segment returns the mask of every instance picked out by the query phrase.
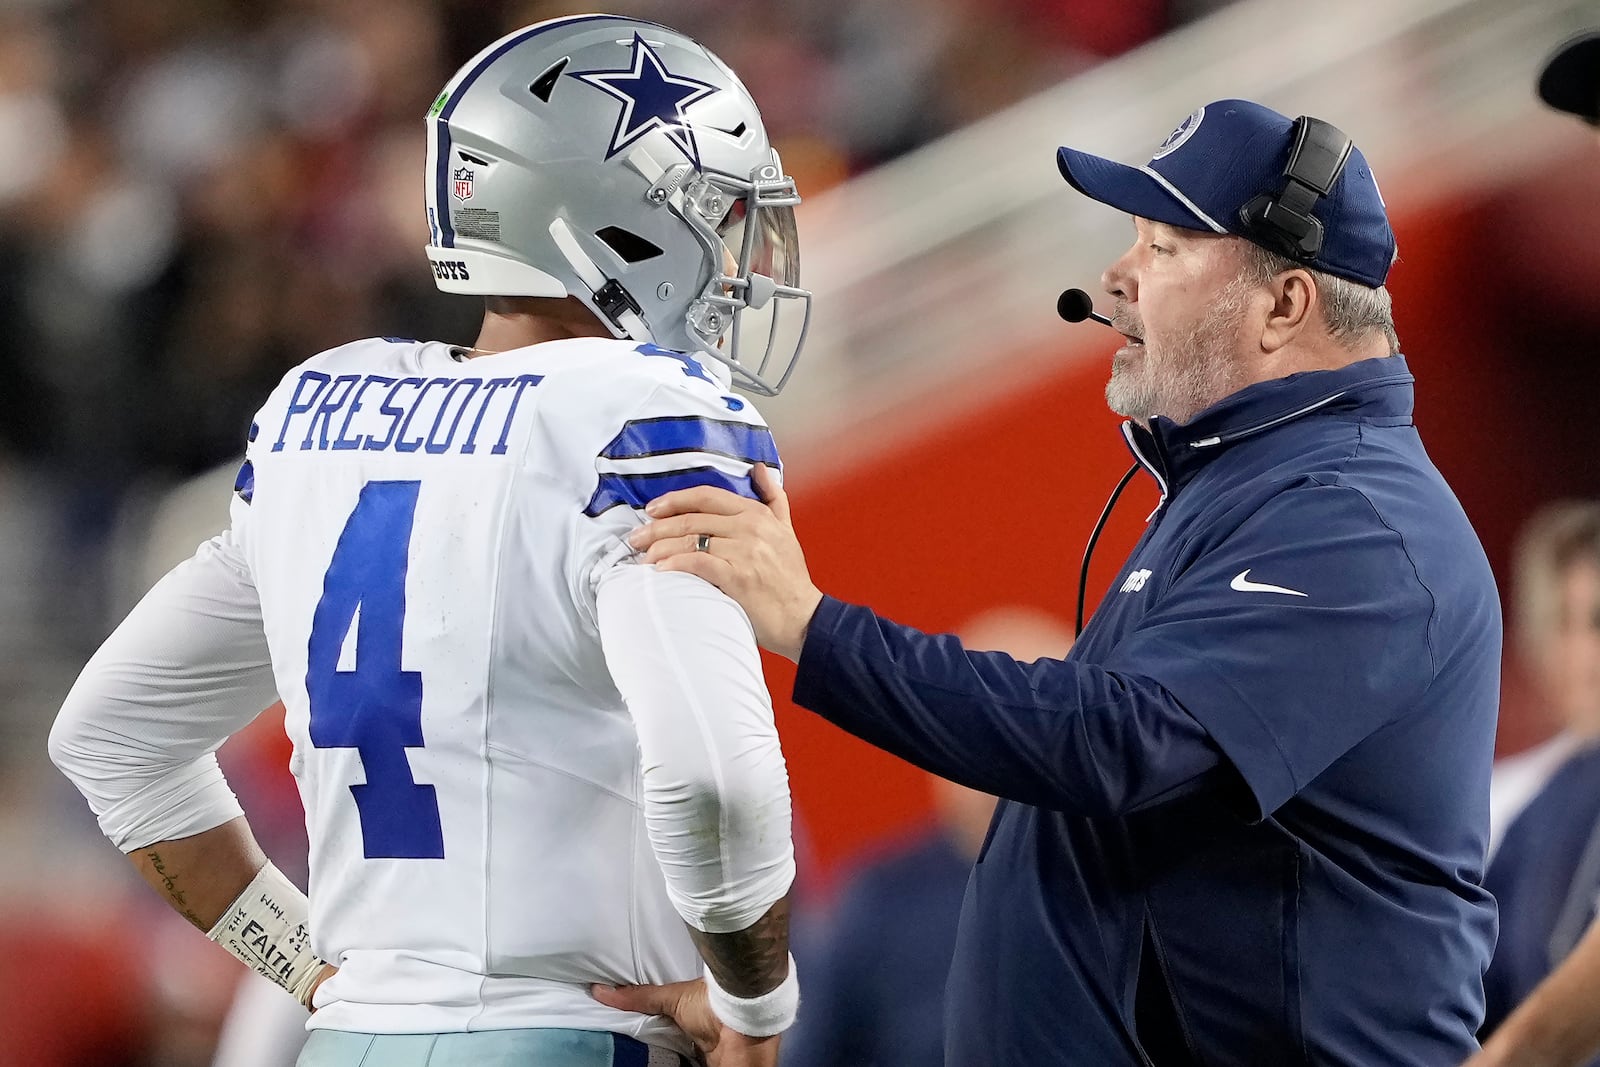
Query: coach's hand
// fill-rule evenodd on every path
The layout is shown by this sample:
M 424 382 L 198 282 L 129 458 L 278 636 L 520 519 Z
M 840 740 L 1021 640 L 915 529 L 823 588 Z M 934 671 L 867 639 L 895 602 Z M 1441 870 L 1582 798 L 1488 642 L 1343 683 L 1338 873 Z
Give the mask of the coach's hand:
M 712 1012 L 703 979 L 657 986 L 591 986 L 591 992 L 597 1001 L 620 1010 L 644 1014 L 668 1016 L 686 1033 L 705 1056 L 709 1067 L 773 1067 L 778 1061 L 779 1036 L 753 1038 L 726 1027 Z
M 764 504 L 714 487 L 698 487 L 669 493 L 650 502 L 646 509 L 651 521 L 628 536 L 630 545 L 661 570 L 685 571 L 711 582 L 744 608 L 761 646 L 797 662 L 809 623 L 823 595 L 812 582 L 791 522 L 787 497 L 772 469 L 757 463 L 751 474 Z

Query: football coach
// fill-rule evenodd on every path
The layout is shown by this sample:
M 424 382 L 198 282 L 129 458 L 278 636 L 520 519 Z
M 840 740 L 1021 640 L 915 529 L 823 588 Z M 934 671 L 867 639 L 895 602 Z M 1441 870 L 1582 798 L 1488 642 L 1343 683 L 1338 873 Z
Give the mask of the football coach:
M 1108 596 L 1066 659 L 1025 663 L 907 627 L 823 594 L 811 582 L 777 480 L 759 468 L 761 502 L 718 490 L 691 489 L 659 498 L 634 543 L 662 567 L 699 574 L 742 603 L 763 646 L 799 662 L 793 699 L 859 737 L 934 773 L 1003 797 L 967 890 L 947 993 L 946 1050 L 949 1065 L 1317 1065 L 1446 1067 L 1473 1052 L 1496 917 L 1481 883 L 1498 694 L 1501 625 L 1497 592 L 1478 539 L 1413 426 L 1413 378 L 1397 346 L 1385 284 L 1396 243 L 1367 160 L 1335 126 L 1230 99 L 1196 109 L 1139 168 L 1063 148 L 1059 168 L 1074 189 L 1133 217 L 1134 242 L 1102 275 L 1124 343 L 1114 357 L 1107 393 L 1137 461 L 1159 485 L 1162 501 Z M 670 987 L 623 990 L 641 1011 L 686 1011 L 695 998 Z

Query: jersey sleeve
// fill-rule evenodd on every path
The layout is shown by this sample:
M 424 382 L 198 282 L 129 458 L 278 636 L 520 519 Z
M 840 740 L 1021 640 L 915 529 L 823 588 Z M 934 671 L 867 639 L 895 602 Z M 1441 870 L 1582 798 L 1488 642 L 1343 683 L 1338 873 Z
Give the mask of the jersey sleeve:
M 50 757 L 86 797 L 104 832 L 120 850 L 129 851 L 155 842 L 201 833 L 242 813 L 213 755 L 222 742 L 277 699 L 256 594 L 232 530 L 203 544 L 195 555 L 158 582 L 91 658 L 65 700 L 49 737 Z
M 685 921 L 704 932 L 722 933 L 746 929 L 788 891 L 795 873 L 787 772 L 751 626 L 739 606 L 702 579 L 641 564 L 623 564 L 608 571 L 599 588 L 599 626 L 607 665 L 634 721 L 639 743 L 646 829 L 674 907 Z
M 772 435 L 753 406 L 695 377 L 692 360 L 682 377 L 652 358 L 653 377 L 638 399 L 613 416 L 592 459 L 593 480 L 582 515 L 593 550 L 582 568 L 578 593 L 594 613 L 608 669 L 627 706 L 639 738 L 644 815 L 648 834 L 674 907 L 686 922 L 709 933 L 745 929 L 787 891 L 794 875 L 788 780 L 754 635 L 742 609 L 722 592 L 694 576 L 661 572 L 638 560 L 622 538 L 643 521 L 643 506 L 665 492 L 706 485 L 758 499 L 750 474 L 755 463 L 781 465 Z
M 760 462 L 782 470 L 773 435 L 752 406 L 740 401 L 734 410 L 701 390 L 660 386 L 638 405 L 595 459 L 597 484 L 584 513 L 596 518 L 619 506 L 640 511 L 649 501 L 668 492 L 699 486 L 712 486 L 759 500 L 750 476 L 753 465 Z
M 757 501 L 760 497 L 751 478 L 754 465 L 761 462 L 782 472 L 782 464 L 772 433 L 754 406 L 687 375 L 683 381 L 653 379 L 641 398 L 610 419 L 605 442 L 596 449 L 582 489 L 582 525 L 587 528 L 580 540 L 590 547 L 579 559 L 574 592 L 581 606 L 593 615 L 597 585 L 609 569 L 634 556 L 624 538 L 644 521 L 643 509 L 650 501 L 669 492 L 699 486 L 717 487 Z

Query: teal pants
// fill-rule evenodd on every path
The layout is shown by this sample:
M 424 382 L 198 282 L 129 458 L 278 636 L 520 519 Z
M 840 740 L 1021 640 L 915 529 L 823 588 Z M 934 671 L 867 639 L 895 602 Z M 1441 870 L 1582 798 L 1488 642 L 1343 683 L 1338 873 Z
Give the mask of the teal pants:
M 297 1061 L 297 1067 L 687 1067 L 690 1061 L 667 1050 L 652 1047 L 628 1037 L 607 1032 L 566 1029 L 521 1029 L 463 1033 L 406 1035 L 377 1035 L 328 1030 L 313 1030 Z

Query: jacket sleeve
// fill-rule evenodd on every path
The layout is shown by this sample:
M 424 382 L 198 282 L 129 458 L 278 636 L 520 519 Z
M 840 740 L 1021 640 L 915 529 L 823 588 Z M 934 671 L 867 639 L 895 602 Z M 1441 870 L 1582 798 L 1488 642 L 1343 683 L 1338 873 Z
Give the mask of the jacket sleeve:
M 1113 672 L 1071 660 L 1042 659 L 1022 664 L 1006 653 L 966 651 L 953 635 L 930 635 L 886 620 L 867 609 L 825 597 L 812 620 L 798 667 L 793 699 L 855 735 L 936 774 L 986 792 L 1036 806 L 1102 816 L 1134 811 L 1224 781 L 1221 755 L 1202 728 L 1168 692 L 1150 678 Z
M 1399 540 L 1358 492 L 1337 486 L 1315 486 L 1278 495 L 1219 544 L 1200 553 L 1101 664 L 1046 659 L 1025 665 L 1004 654 L 967 652 L 953 636 L 932 636 L 883 620 L 866 609 L 826 599 L 812 621 L 798 669 L 794 698 L 850 732 L 938 774 L 1027 804 L 1097 816 L 1123 814 L 1193 791 L 1245 780 L 1258 816 L 1270 814 L 1355 744 L 1394 718 L 1426 688 L 1433 670 L 1426 632 L 1432 604 Z

